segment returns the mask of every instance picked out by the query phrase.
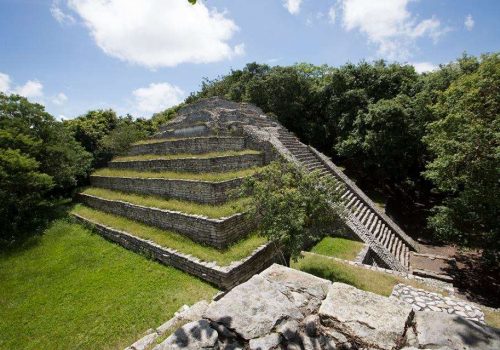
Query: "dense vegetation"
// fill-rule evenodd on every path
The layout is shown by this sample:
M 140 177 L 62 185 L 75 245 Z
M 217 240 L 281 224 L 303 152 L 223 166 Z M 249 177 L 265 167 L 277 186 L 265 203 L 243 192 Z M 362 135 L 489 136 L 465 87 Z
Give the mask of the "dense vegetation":
M 411 65 L 391 64 L 381 61 L 371 63 L 347 64 L 338 68 L 305 64 L 283 67 L 273 67 L 253 63 L 214 80 L 205 80 L 199 92 L 190 96 L 186 102 L 192 102 L 203 97 L 220 96 L 233 100 L 255 103 L 269 114 L 274 114 L 280 122 L 303 140 L 331 156 L 372 195 L 380 195 L 387 199 L 389 211 L 413 234 L 420 233 L 426 229 L 440 239 L 469 246 L 487 248 L 490 252 L 499 251 L 500 239 L 498 213 L 500 195 L 498 181 L 500 117 L 500 54 L 489 54 L 478 58 L 465 55 L 455 62 L 442 66 L 434 72 L 418 74 Z

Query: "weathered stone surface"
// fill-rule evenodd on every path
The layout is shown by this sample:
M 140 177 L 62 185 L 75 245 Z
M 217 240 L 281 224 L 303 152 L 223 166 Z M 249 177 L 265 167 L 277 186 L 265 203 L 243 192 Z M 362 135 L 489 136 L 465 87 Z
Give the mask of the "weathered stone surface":
M 415 313 L 414 321 L 416 332 L 416 340 L 417 344 L 411 344 L 420 348 L 444 348 L 466 350 L 496 350 L 500 349 L 500 330 L 491 328 L 455 315 L 444 314 L 440 312 L 424 311 Z
M 187 324 L 180 328 L 163 342 L 161 344 L 154 348 L 154 350 L 175 350 L 179 349 L 188 350 L 209 349 L 218 349 L 218 335 L 216 331 L 210 327 L 209 321 L 204 320 L 199 320 Z
M 311 337 L 317 337 L 319 332 L 320 320 L 318 315 L 309 315 L 304 319 L 302 323 L 305 329 L 307 335 Z
M 249 342 L 249 349 L 252 350 L 269 350 L 274 348 L 280 344 L 281 338 L 279 334 L 275 333 L 272 333 L 260 338 L 251 339 Z
M 338 283 L 334 283 L 330 289 L 326 298 L 319 309 L 319 313 L 323 325 L 334 328 L 345 335 L 349 340 L 365 347 L 375 347 L 385 349 L 391 349 L 397 346 L 400 342 L 405 330 L 405 326 L 412 311 L 411 307 L 398 304 L 392 300 L 372 293 L 362 291 L 346 284 Z
M 275 264 L 259 274 L 269 281 L 282 293 L 288 297 L 304 314 L 308 314 L 316 312 L 329 291 L 328 290 L 332 283 L 329 281 L 298 270 L 289 269 L 277 264 Z
M 236 287 L 232 290 L 223 298 L 218 301 L 211 303 L 203 316 L 206 318 L 224 325 L 238 334 L 245 339 L 249 339 L 261 337 L 271 332 L 274 326 L 281 320 L 285 318 L 300 319 L 304 317 L 296 306 L 284 295 L 277 290 L 272 283 L 257 274 L 245 283 Z

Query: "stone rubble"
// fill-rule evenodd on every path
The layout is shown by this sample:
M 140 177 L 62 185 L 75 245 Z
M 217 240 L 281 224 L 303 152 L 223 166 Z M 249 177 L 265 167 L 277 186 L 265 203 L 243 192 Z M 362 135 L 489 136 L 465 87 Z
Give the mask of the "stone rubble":
M 362 349 L 395 350 L 426 349 L 500 350 L 500 331 L 466 319 L 456 314 L 428 311 L 414 311 L 411 306 L 402 301 L 373 294 L 342 283 L 333 283 L 302 272 L 275 264 L 227 293 L 221 298 L 210 303 L 200 318 L 181 327 L 154 349 L 156 350 L 179 349 L 205 349 L 220 350 L 224 349 L 265 350 L 288 349 L 316 350 L 325 349 Z
M 397 284 L 392 291 L 391 297 L 398 299 L 412 306 L 413 310 L 418 311 L 430 311 L 441 312 L 460 316 L 464 318 L 484 324 L 484 313 L 476 306 L 459 299 L 455 298 L 446 297 L 439 294 L 416 288 L 403 284 Z

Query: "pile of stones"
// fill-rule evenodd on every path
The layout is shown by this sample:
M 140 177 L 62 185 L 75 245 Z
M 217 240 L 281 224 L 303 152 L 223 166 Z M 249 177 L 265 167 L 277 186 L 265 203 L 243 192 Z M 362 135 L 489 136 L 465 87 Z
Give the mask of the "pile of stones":
M 154 348 L 155 350 L 188 349 L 250 349 L 254 350 L 285 349 L 482 349 L 500 349 L 500 331 L 454 314 L 430 311 L 415 311 L 405 302 L 363 291 L 349 285 L 327 281 L 308 274 L 278 265 L 274 265 L 233 289 L 220 299 L 207 305 L 200 319 L 187 323 Z
M 416 288 L 403 284 L 397 284 L 393 290 L 391 296 L 411 305 L 415 311 L 428 311 L 445 312 L 449 314 L 455 314 L 463 317 L 467 319 L 482 323 L 484 324 L 484 314 L 477 306 L 457 298 L 445 297 L 439 294 Z

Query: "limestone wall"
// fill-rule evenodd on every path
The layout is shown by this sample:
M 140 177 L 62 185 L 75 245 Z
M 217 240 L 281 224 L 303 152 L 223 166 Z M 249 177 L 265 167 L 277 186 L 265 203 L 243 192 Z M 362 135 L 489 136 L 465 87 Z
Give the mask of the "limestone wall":
M 228 151 L 232 150 L 237 151 L 245 149 L 245 139 L 242 137 L 225 137 L 213 136 L 211 137 L 200 137 L 178 140 L 166 140 L 161 142 L 133 145 L 129 152 L 130 155 L 149 154 L 178 154 L 182 153 L 199 154 L 203 153 Z
M 89 195 L 81 194 L 78 199 L 86 205 L 102 211 L 121 216 L 163 229 L 176 231 L 188 237 L 194 241 L 221 249 L 225 248 L 230 244 L 243 237 L 255 228 L 255 221 L 242 214 L 236 214 L 230 217 L 221 219 L 210 219 L 205 217 L 185 214 L 183 213 L 155 208 L 151 208 L 133 204 L 127 202 L 105 199 Z
M 156 178 L 143 178 L 115 177 L 97 176 L 93 175 L 90 179 L 92 186 L 127 192 L 153 195 L 210 204 L 220 204 L 228 200 L 230 191 L 240 186 L 243 180 L 242 178 L 219 182 L 212 182 L 189 180 L 175 180 Z
M 235 156 L 226 156 L 211 158 L 195 158 L 147 160 L 135 161 L 113 161 L 108 163 L 109 168 L 130 169 L 146 171 L 162 171 L 193 172 L 197 173 L 204 172 L 221 172 L 244 169 L 263 165 L 263 154 L 246 154 Z
M 178 269 L 200 278 L 223 289 L 230 289 L 238 284 L 247 280 L 252 276 L 268 267 L 277 260 L 277 256 L 274 244 L 269 243 L 258 248 L 248 257 L 233 263 L 229 266 L 219 266 L 215 263 L 202 261 L 192 256 L 183 254 L 177 251 L 159 245 L 132 235 L 128 233 L 110 228 L 88 220 L 78 215 L 72 214 L 77 221 L 92 228 L 98 233 L 104 237 L 130 250 L 145 254 L 156 260 L 166 265 L 172 266 Z

